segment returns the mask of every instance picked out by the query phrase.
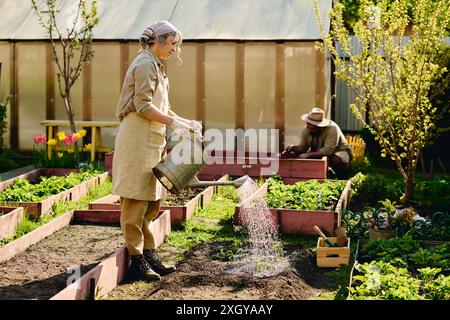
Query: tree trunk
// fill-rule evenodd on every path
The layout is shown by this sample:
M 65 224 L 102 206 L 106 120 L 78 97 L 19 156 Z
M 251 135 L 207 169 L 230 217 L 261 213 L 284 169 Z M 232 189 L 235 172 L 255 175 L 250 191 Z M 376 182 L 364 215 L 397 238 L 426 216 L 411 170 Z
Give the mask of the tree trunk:
M 68 91 L 66 91 L 64 99 L 64 101 L 69 122 L 70 124 L 70 128 L 73 135 L 76 131 L 75 125 L 74 122 L 74 114 L 71 105 L 71 101 L 70 92 Z
M 74 113 L 72 109 L 70 91 L 66 89 L 64 101 L 66 109 L 72 135 L 73 134 L 75 134 L 76 130 L 74 122 Z M 74 148 L 75 158 L 77 165 L 79 162 L 79 154 L 78 141 L 74 142 Z
M 414 189 L 415 185 L 414 179 L 414 175 L 411 169 L 412 168 L 408 168 L 406 178 L 404 179 L 405 185 L 405 192 L 403 196 L 401 197 L 400 201 L 404 204 L 408 204 L 412 199 Z

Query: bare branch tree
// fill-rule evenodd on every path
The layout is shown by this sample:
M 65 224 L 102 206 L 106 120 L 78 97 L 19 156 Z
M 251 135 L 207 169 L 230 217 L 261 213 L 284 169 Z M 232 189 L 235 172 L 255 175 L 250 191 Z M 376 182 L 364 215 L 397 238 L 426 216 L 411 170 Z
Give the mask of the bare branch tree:
M 38 0 L 31 0 L 32 5 L 40 23 L 45 30 L 52 44 L 54 60 L 58 68 L 57 77 L 60 94 L 64 101 L 64 104 L 72 133 L 74 134 L 76 130 L 74 122 L 75 115 L 73 109 L 71 95 L 71 89 L 80 76 L 83 69 L 91 60 L 94 54 L 92 47 L 92 40 L 93 30 L 99 21 L 97 11 L 97 0 L 92 0 L 89 6 L 86 0 L 78 0 L 78 5 L 69 7 L 65 12 L 65 15 L 58 11 L 58 0 L 44 0 L 46 7 L 41 7 Z M 57 44 L 61 44 L 61 53 L 58 53 Z M 78 149 L 75 143 L 77 155 Z

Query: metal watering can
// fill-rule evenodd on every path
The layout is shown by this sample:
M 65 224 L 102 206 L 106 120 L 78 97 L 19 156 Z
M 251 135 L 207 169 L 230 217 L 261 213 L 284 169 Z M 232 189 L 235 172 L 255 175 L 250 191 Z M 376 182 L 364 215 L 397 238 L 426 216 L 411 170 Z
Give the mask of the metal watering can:
M 196 175 L 206 165 L 207 157 L 204 153 L 205 144 L 203 138 L 191 132 L 189 135 L 184 135 L 182 140 L 165 156 L 162 159 L 153 169 L 154 174 L 165 188 L 171 192 L 177 194 L 186 187 L 195 188 L 214 186 L 222 186 L 231 185 L 237 187 L 242 186 L 249 178 L 247 175 L 233 181 L 199 181 Z

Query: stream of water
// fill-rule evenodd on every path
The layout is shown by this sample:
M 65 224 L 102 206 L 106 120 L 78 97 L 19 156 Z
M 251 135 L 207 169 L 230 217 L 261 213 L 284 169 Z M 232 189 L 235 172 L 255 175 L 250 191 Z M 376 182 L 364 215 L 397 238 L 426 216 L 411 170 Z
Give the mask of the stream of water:
M 241 223 L 247 232 L 249 237 L 248 242 L 239 252 L 235 257 L 235 259 L 231 264 L 231 268 L 226 272 L 233 273 L 242 273 L 251 274 L 257 276 L 272 276 L 278 274 L 287 268 L 289 264 L 287 259 L 283 255 L 283 249 L 282 242 L 279 240 L 277 223 L 271 213 L 265 202 L 264 196 L 260 196 L 246 202 L 240 211 Z M 241 202 L 253 195 L 258 189 L 256 182 L 252 179 L 248 179 L 237 191 L 240 198 Z

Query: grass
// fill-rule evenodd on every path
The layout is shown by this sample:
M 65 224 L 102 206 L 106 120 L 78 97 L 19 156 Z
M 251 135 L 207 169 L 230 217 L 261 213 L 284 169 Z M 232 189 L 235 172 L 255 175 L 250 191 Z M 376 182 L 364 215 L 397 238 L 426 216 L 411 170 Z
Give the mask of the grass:
M 204 242 L 231 241 L 240 243 L 245 237 L 243 234 L 234 230 L 232 223 L 235 207 L 238 202 L 238 197 L 234 187 L 219 187 L 211 202 L 204 208 L 197 208 L 193 217 L 180 225 L 174 227 L 166 242 L 162 245 L 161 249 L 164 250 L 171 246 L 175 251 L 177 255 L 176 260 L 180 261 L 183 257 L 183 253 L 193 247 Z
M 73 210 L 86 209 L 88 208 L 88 204 L 94 200 L 98 199 L 111 193 L 112 189 L 112 185 L 110 180 L 108 177 L 107 181 L 91 190 L 89 195 L 84 197 L 77 201 L 60 201 L 54 204 L 50 212 L 42 216 L 35 220 L 29 218 L 29 216 L 25 213 L 22 223 L 18 227 L 14 236 L 8 237 L 0 240 L 0 247 L 15 240 L 62 215 L 68 211 Z

